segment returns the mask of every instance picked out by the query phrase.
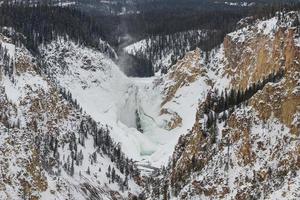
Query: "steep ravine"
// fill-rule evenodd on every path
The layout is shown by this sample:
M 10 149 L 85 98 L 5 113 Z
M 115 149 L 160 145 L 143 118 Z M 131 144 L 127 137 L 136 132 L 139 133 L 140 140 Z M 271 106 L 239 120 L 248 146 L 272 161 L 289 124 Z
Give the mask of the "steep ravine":
M 92 49 L 86 48 L 69 41 L 60 38 L 46 46 L 41 47 L 41 52 L 45 63 L 47 63 L 47 73 L 51 75 L 60 85 L 70 91 L 73 97 L 77 101 L 84 111 L 93 117 L 96 121 L 104 123 L 112 128 L 111 135 L 113 139 L 121 145 L 126 155 L 135 160 L 150 163 L 155 167 L 159 167 L 167 162 L 170 156 L 179 136 L 184 132 L 179 129 L 177 131 L 170 131 L 166 128 L 169 118 L 169 114 L 161 115 L 161 106 L 164 84 L 159 82 L 160 77 L 142 78 L 132 78 L 126 77 L 112 61 L 104 55 Z M 138 112 L 142 131 L 137 129 L 137 114 Z

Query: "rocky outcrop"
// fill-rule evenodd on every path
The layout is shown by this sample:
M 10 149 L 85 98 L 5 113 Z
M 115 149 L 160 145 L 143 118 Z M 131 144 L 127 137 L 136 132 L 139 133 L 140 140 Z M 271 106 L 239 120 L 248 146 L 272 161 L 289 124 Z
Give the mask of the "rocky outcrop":
M 171 130 L 177 127 L 182 125 L 182 119 L 176 112 L 168 110 L 169 109 L 162 108 L 160 114 L 161 115 L 170 115 L 171 117 L 171 118 L 166 125 L 166 127 L 165 127 L 167 130 Z
M 204 76 L 206 72 L 205 68 L 201 66 L 200 60 L 204 60 L 203 59 L 199 48 L 194 51 L 190 52 L 185 55 L 183 59 L 178 61 L 175 65 L 172 66 L 169 73 L 168 74 L 168 79 L 170 80 L 170 84 L 166 85 L 164 93 L 165 93 L 165 97 L 161 105 L 162 106 L 166 104 L 168 102 L 172 100 L 176 93 L 179 88 L 186 86 L 196 81 L 199 76 Z
M 182 95 L 182 90 L 190 87 L 191 85 L 196 84 L 200 85 L 201 84 L 206 86 L 199 92 L 206 93 L 206 91 L 213 84 L 207 75 L 208 70 L 204 65 L 203 61 L 205 58 L 205 54 L 201 53 L 201 49 L 197 49 L 188 53 L 180 60 L 174 65 L 170 68 L 168 74 L 164 77 L 164 81 L 162 84 L 164 89 L 163 94 L 163 99 L 161 105 L 161 110 L 160 115 L 165 115 L 169 116 L 169 120 L 167 122 L 167 129 L 171 130 L 182 125 L 183 117 L 178 110 L 174 110 L 174 109 L 171 105 L 172 103 L 179 104 L 177 101 Z M 189 94 L 190 97 L 182 97 L 187 99 L 190 98 L 195 98 L 193 94 Z M 203 83 L 195 83 L 201 79 L 202 79 Z M 191 87 L 190 90 L 194 90 Z M 193 91 L 189 91 L 192 93 Z M 197 101 L 197 99 L 194 100 Z

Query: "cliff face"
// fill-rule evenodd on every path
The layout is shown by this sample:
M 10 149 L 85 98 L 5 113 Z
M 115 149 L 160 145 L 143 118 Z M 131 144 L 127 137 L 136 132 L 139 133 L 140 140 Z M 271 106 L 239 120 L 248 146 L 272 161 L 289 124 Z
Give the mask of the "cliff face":
M 265 110 L 259 114 L 261 118 L 265 120 L 269 118 L 273 115 L 290 128 L 292 133 L 298 136 L 300 132 L 299 121 L 298 115 L 299 115 L 300 96 L 299 93 L 299 80 L 300 76 L 299 71 L 300 67 L 299 63 L 300 59 L 300 47 L 295 38 L 299 36 L 296 28 L 286 29 L 283 33 L 285 37 L 282 55 L 283 55 L 282 63 L 285 73 L 284 80 L 279 83 L 275 85 L 269 85 L 249 103 L 257 110 Z M 280 30 L 281 32 L 284 30 Z
M 194 126 L 188 134 L 180 138 L 174 152 L 169 172 L 169 181 L 170 195 L 183 199 L 199 198 L 204 199 L 220 199 L 224 198 L 243 199 L 291 199 L 299 197 L 300 157 L 299 125 L 300 103 L 299 89 L 300 61 L 298 13 L 292 12 L 279 15 L 269 20 L 255 22 L 251 25 L 245 23 L 243 28 L 226 36 L 220 50 L 223 54 L 216 58 L 211 54 L 209 60 L 205 62 L 209 69 L 218 69 L 211 60 L 216 60 L 222 64 L 220 70 L 212 70 L 215 74 L 208 77 L 213 84 L 212 90 L 222 91 L 224 88 L 218 79 L 225 78 L 230 82 L 225 88 L 232 88 L 244 91 L 252 85 L 262 82 L 269 76 L 283 70 L 283 76 L 272 82 L 266 82 L 264 86 L 246 101 L 224 112 L 216 113 L 216 130 L 213 135 L 206 129 L 207 115 L 205 109 L 205 102 L 200 101 Z M 228 117 L 222 117 L 225 112 Z
M 299 103 L 300 101 L 298 92 L 299 68 L 299 63 L 300 57 L 299 46 L 297 39 L 299 36 L 299 25 L 297 28 L 298 18 L 298 13 L 286 13 L 285 16 L 278 15 L 278 16 L 266 21 L 260 22 L 255 26 L 249 26 L 228 35 L 224 41 L 224 54 L 228 61 L 228 65 L 225 68 L 225 75 L 231 77 L 231 86 L 237 89 L 247 90 L 251 83 L 257 83 L 272 74 L 284 68 L 285 74 L 284 80 L 278 84 L 273 85 L 269 85 L 253 99 L 249 102 L 259 113 L 261 119 L 266 120 L 270 118 L 272 114 L 291 129 L 293 134 L 299 134 L 300 129 L 295 120 L 295 116 L 299 110 Z

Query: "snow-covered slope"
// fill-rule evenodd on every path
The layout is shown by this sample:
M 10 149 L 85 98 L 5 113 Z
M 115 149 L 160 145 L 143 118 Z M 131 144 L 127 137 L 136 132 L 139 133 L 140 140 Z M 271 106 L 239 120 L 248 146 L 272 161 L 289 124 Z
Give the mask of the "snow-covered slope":
M 138 184 L 139 174 L 133 162 L 125 157 L 118 145 L 111 141 L 109 136 L 110 128 L 100 123 L 95 123 L 87 114 L 82 114 L 73 100 L 50 79 L 39 73 L 37 59 L 33 56 L 22 45 L 17 47 L 11 42 L 10 38 L 0 35 L 2 49 L 8 48 L 8 51 L 1 51 L 0 60 L 0 107 L 1 111 L 0 120 L 0 175 L 0 199 L 76 199 L 104 199 L 132 197 L 139 194 L 141 190 Z
M 211 34 L 215 32 L 212 30 L 189 30 L 191 31 L 179 32 L 173 34 L 152 36 L 141 40 L 129 45 L 124 48 L 124 51 L 134 56 L 146 58 L 152 62 L 155 72 L 161 71 L 164 73 L 174 64 L 175 64 L 178 59 L 183 57 L 186 52 L 193 50 L 203 42 L 209 39 Z
M 116 120 L 117 118 L 116 106 L 117 102 L 124 98 L 125 92 L 130 85 L 130 81 L 118 68 L 114 63 L 114 62 L 101 53 L 99 52 L 83 46 L 77 45 L 73 42 L 65 40 L 61 38 L 44 47 L 41 47 L 41 53 L 44 58 L 44 62 L 47 64 L 46 73 L 54 77 L 58 84 L 64 87 L 70 91 L 75 99 L 79 102 L 83 109 L 94 118 L 100 121 L 105 120 L 111 121 L 111 118 Z

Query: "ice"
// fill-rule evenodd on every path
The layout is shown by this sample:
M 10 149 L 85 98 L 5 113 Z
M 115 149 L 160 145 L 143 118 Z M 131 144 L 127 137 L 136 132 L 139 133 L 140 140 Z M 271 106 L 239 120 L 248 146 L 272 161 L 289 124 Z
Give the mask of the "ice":
M 14 60 L 15 56 L 15 45 L 10 43 L 2 42 L 1 43 L 2 48 L 8 49 L 7 50 L 9 55 L 12 60 Z

